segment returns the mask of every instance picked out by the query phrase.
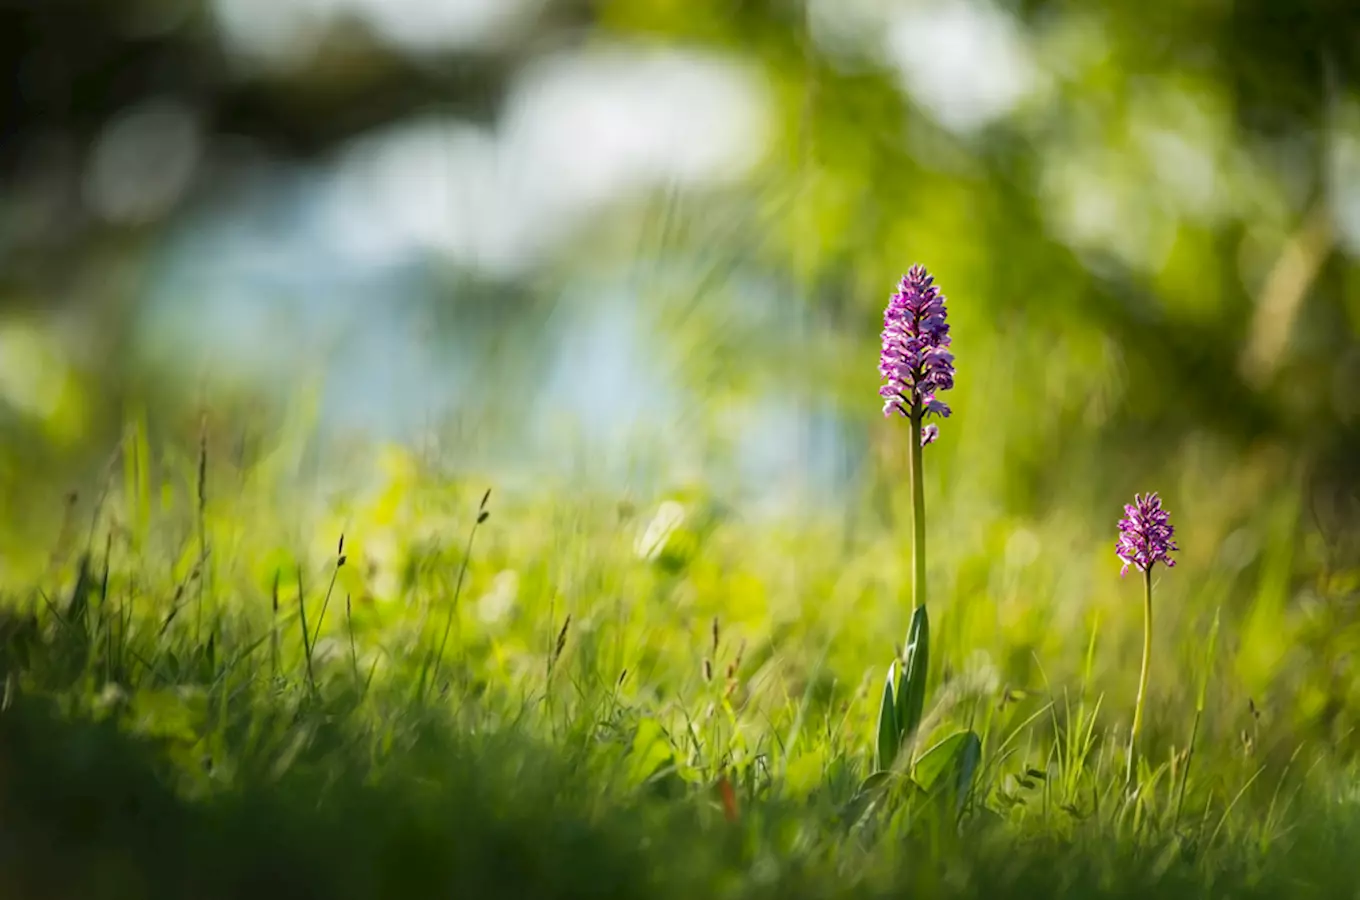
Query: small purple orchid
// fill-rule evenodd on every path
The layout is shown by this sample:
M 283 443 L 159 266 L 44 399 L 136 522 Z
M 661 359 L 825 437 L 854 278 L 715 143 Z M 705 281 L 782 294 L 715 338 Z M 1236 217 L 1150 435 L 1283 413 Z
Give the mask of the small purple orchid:
M 1148 690 L 1152 644 L 1153 584 L 1152 569 L 1159 561 L 1169 568 L 1175 565 L 1169 553 L 1180 550 L 1174 540 L 1174 527 L 1169 523 L 1169 512 L 1162 508 L 1159 494 L 1154 492 L 1143 495 L 1135 494 L 1134 503 L 1125 505 L 1125 516 L 1117 523 L 1120 533 L 1115 551 L 1122 562 L 1121 578 L 1131 566 L 1144 574 L 1144 627 L 1142 661 L 1128 752 L 1126 779 L 1131 784 L 1133 779 L 1135 749 L 1141 729 Z
M 949 416 L 952 410 L 936 394 L 953 388 L 955 371 L 947 318 L 946 300 L 925 268 L 918 263 L 902 278 L 885 311 L 879 372 L 885 382 L 879 393 L 885 400 L 883 409 L 886 417 L 896 413 L 918 424 L 928 415 Z M 939 426 L 933 424 L 922 427 L 921 446 L 934 442 L 938 438 Z
M 1169 554 L 1179 549 L 1173 539 L 1175 527 L 1170 524 L 1168 511 L 1162 508 L 1160 498 L 1156 491 L 1145 495 L 1135 494 L 1135 503 L 1124 505 L 1125 515 L 1118 523 L 1120 534 L 1115 550 L 1122 563 L 1121 576 L 1125 575 L 1131 566 L 1142 572 L 1147 572 L 1156 563 L 1161 562 L 1169 568 L 1175 565 Z

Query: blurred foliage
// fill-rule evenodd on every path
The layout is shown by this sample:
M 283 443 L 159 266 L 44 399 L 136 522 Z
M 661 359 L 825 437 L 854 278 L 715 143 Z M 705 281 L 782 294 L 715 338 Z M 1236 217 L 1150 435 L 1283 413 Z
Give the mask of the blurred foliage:
M 1033 478 L 1057 454 L 1107 453 L 1150 430 L 1168 444 L 1200 428 L 1246 440 L 1273 435 L 1297 448 L 1353 460 L 1360 310 L 1351 262 L 1332 222 L 1348 218 L 1334 163 L 1354 100 L 1356 14 L 1346 3 L 1191 3 L 1128 7 L 1120 3 L 918 4 L 708 0 L 547 4 L 512 38 L 480 50 L 421 55 L 340 14 L 317 38 L 296 47 L 286 66 L 245 66 L 224 37 L 238 3 L 64 1 L 5 6 L 0 32 L 22 88 L 6 99 L 1 171 L 10 188 L 0 304 L 75 311 L 87 323 L 66 346 L 71 378 L 116 408 L 122 381 L 134 397 L 152 380 L 183 377 L 189 359 L 139 377 L 130 322 L 145 293 L 152 247 L 195 210 L 221 203 L 262 164 L 322 158 L 345 140 L 405 117 L 434 111 L 475 121 L 494 120 L 510 79 L 540 44 L 571 47 L 613 43 L 714 48 L 755 65 L 771 86 L 775 128 L 763 164 L 724 200 L 701 194 L 647 251 L 664 259 L 700 253 L 716 272 L 697 289 L 715 291 L 740 268 L 779 291 L 781 311 L 761 326 L 777 355 L 797 353 L 818 362 L 779 373 L 785 389 L 858 405 L 872 378 L 863 362 L 887 288 L 911 260 L 926 260 L 951 294 L 979 384 L 982 359 L 1004 360 L 1025 377 L 993 383 L 966 411 L 979 419 L 1026 404 L 1021 392 L 1053 410 L 1030 417 L 1036 449 L 1015 462 Z M 1014 11 L 1031 72 L 1015 106 L 973 128 L 954 127 L 879 46 L 896 14 L 971 11 L 998 29 Z M 192 110 L 204 128 L 204 161 L 184 197 L 162 216 L 133 226 L 102 221 L 82 189 L 89 150 L 105 123 L 137 103 L 168 97 Z M 759 353 L 743 353 L 695 375 L 705 393 L 774 365 Z M 575 248 L 600 267 L 633 265 L 592 228 Z M 118 418 L 52 410 L 51 414 L 106 441 Z M 724 323 L 689 319 L 684 356 L 700 355 Z M 1112 364 L 1122 391 L 1093 416 L 1090 397 Z M 534 290 L 547 291 L 574 267 L 549 261 Z M 910 52 L 947 58 L 951 48 L 913 47 L 910 27 L 901 25 Z M 717 234 L 711 223 L 718 210 L 734 224 Z M 499 304 L 504 328 L 519 307 Z M 983 102 L 960 94 L 955 107 Z

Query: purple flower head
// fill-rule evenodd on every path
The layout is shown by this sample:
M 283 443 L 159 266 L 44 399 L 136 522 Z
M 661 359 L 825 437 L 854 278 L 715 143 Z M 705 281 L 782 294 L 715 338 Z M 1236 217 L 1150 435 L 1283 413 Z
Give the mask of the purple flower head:
M 915 265 L 900 282 L 885 311 L 879 372 L 885 382 L 879 393 L 885 399 L 884 414 L 889 417 L 895 412 L 904 417 L 935 415 L 948 418 L 952 410 L 936 395 L 953 387 L 955 370 L 947 320 L 946 300 L 923 265 Z M 931 443 L 938 438 L 938 425 L 931 424 L 922 429 L 922 445 Z
M 1162 508 L 1160 498 L 1156 492 L 1143 495 L 1135 494 L 1135 502 L 1124 506 L 1125 515 L 1118 523 L 1120 534 L 1115 551 L 1124 564 L 1121 570 L 1122 577 L 1131 565 L 1141 572 L 1147 572 L 1156 562 L 1162 562 L 1168 567 L 1174 567 L 1175 563 L 1169 556 L 1169 552 L 1180 550 L 1173 539 L 1174 527 L 1169 522 L 1169 512 Z

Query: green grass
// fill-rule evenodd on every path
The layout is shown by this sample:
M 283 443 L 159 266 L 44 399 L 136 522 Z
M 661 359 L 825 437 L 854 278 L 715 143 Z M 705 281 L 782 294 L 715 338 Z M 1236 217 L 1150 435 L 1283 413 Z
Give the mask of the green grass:
M 901 496 L 792 520 L 749 522 L 696 491 L 631 501 L 558 485 L 498 490 L 439 474 L 396 450 L 384 457 L 382 481 L 306 507 L 264 463 L 241 469 L 167 454 L 152 468 L 145 439 L 134 436 L 124 471 L 33 572 L 6 585 L 0 755 L 0 887 L 11 897 L 726 897 L 1353 896 L 1350 850 L 1360 838 L 1360 803 L 1355 790 L 1344 683 L 1299 649 L 1316 624 L 1284 601 L 1303 577 L 1297 509 L 1287 483 L 1260 495 L 1248 524 L 1261 539 L 1254 563 L 1228 571 L 1205 537 L 1233 524 L 1194 506 L 1173 507 L 1186 549 L 1181 566 L 1161 576 L 1150 706 L 1133 784 L 1126 784 L 1124 756 L 1141 644 L 1139 585 L 1118 579 L 1112 528 L 1066 509 L 1036 521 L 961 516 L 933 501 L 930 679 L 918 751 L 967 726 L 982 736 L 982 761 L 968 793 L 914 789 L 901 775 L 871 780 L 882 676 L 910 616 Z M 1188 498 L 1226 474 L 1187 465 L 1179 492 Z M 1325 650 L 1339 653 L 1348 630 L 1336 628 Z

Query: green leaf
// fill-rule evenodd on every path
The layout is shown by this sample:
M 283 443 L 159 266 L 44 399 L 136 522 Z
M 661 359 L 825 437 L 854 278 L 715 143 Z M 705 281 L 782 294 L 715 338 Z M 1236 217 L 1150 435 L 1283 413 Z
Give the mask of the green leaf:
M 981 740 L 975 732 L 967 730 L 957 732 L 947 737 L 925 752 L 917 762 L 914 772 L 915 780 L 927 791 L 954 797 L 956 815 L 960 814 L 971 792 L 972 784 L 981 761 Z
M 879 771 L 867 777 L 861 784 L 853 797 L 845 804 L 840 813 L 842 821 L 847 827 L 853 828 L 863 821 L 868 814 L 882 797 L 893 776 L 891 772 Z
M 923 753 L 917 761 L 914 770 L 915 781 L 928 791 L 932 791 L 943 784 L 940 779 L 948 772 L 954 771 L 961 758 L 972 731 L 959 731 L 945 738 Z
M 894 696 L 894 683 L 896 671 L 895 660 L 889 668 L 885 682 L 878 723 L 877 745 L 878 767 L 880 771 L 886 771 L 892 767 L 901 744 L 901 733 L 898 726 Z
M 961 814 L 971 792 L 973 782 L 982 757 L 981 738 L 973 731 L 969 730 L 966 734 L 963 747 L 959 755 L 956 773 L 956 813 Z
M 857 795 L 862 794 L 869 794 L 879 790 L 888 784 L 893 774 L 886 771 L 877 771 L 868 776 L 860 785 L 857 791 Z
M 929 626 L 926 608 L 923 604 L 915 609 L 909 629 L 903 667 L 897 691 L 897 720 L 901 738 L 905 740 L 915 734 L 920 724 L 924 707 L 926 683 L 929 661 Z

